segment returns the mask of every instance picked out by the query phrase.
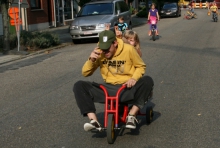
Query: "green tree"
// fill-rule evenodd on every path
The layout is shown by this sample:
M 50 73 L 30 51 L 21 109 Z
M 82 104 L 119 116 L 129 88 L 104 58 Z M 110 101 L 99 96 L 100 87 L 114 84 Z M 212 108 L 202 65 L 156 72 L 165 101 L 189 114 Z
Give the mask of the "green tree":
M 9 27 L 9 18 L 8 14 L 9 2 L 8 0 L 0 0 L 0 5 L 2 13 L 3 27 L 3 35 L 4 33 L 3 38 L 3 53 L 7 53 L 10 49 L 10 42 Z
M 81 7 L 85 4 L 91 1 L 92 0 L 75 0 L 75 1 L 78 5 L 79 6 Z

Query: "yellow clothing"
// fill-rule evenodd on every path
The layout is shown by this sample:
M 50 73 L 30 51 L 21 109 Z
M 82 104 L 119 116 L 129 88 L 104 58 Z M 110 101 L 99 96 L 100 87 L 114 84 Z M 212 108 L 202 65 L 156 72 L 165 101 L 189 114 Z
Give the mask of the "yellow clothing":
M 125 43 L 120 39 L 117 38 L 118 46 L 115 55 L 111 58 L 113 59 L 106 59 L 102 53 L 100 58 L 99 58 L 94 62 L 87 60 L 82 69 L 82 75 L 86 77 L 92 75 L 97 68 L 100 67 L 100 71 L 103 79 L 106 83 L 115 84 L 113 85 L 119 84 L 123 84 L 129 80 L 131 78 L 138 80 L 144 75 L 146 67 L 146 65 L 140 57 L 137 52 L 133 46 Z
M 212 6 L 211 5 L 210 10 L 216 12 L 218 9 L 218 7 L 216 6 Z

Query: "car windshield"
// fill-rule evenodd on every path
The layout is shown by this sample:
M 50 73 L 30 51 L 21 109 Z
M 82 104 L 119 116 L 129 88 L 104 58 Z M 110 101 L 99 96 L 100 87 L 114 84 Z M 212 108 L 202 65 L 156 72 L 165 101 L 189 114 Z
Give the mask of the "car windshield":
M 97 15 L 102 15 L 113 14 L 113 4 L 111 3 L 98 3 L 96 4 L 89 4 L 84 6 L 80 11 L 77 16 L 82 16 Z
M 172 3 L 170 4 L 166 4 L 163 6 L 163 10 L 164 9 L 176 8 L 176 4 Z

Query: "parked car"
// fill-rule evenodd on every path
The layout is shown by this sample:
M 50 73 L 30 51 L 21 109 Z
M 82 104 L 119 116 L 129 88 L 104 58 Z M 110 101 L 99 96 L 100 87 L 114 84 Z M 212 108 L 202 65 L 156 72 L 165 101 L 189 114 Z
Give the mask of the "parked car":
M 146 2 L 140 2 L 139 7 L 142 8 L 146 7 Z
M 164 4 L 160 12 L 158 13 L 160 13 L 160 17 L 177 17 L 181 16 L 181 9 L 178 5 L 177 3 L 164 3 Z
M 146 7 L 146 2 L 140 2 L 139 7 L 142 8 Z M 148 2 L 148 6 L 150 7 L 152 3 L 152 1 L 150 0 Z
M 119 22 L 118 21 L 118 17 L 120 16 L 124 16 L 124 20 L 128 25 L 130 29 L 132 25 L 131 16 L 128 6 L 124 1 L 124 0 L 97 0 L 85 4 L 81 9 L 74 20 L 70 26 L 70 34 L 74 43 L 78 43 L 81 39 L 90 38 L 97 38 L 99 37 L 99 33 L 103 31 L 105 28 L 105 23 L 110 23 L 110 29 L 114 31 L 114 25 Z

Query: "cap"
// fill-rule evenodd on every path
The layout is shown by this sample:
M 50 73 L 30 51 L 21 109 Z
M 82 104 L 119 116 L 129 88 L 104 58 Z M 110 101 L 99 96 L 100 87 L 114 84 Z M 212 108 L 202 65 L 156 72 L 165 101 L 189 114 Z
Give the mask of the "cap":
M 114 41 L 116 40 L 116 36 L 113 31 L 107 30 L 103 31 L 99 34 L 99 48 L 103 50 L 105 50 L 109 49 L 109 48 Z

